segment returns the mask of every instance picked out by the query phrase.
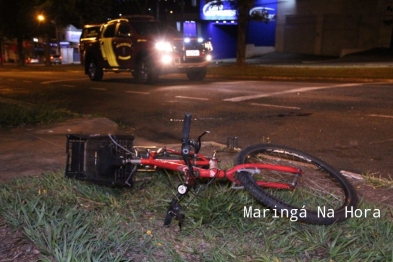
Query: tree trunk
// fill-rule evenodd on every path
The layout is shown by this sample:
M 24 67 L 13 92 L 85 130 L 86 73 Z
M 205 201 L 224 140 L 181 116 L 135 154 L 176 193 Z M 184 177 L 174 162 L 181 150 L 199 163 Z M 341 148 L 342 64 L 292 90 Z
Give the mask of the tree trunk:
M 237 49 L 236 64 L 239 66 L 244 66 L 245 64 L 246 52 L 246 34 L 248 27 L 248 12 L 254 0 L 241 0 L 243 1 L 238 1 L 239 5 L 238 9 L 239 13 L 238 18 L 238 30 L 237 45 Z
M 44 51 L 45 55 L 45 66 L 51 66 L 50 55 L 50 38 L 48 33 L 46 33 L 45 36 L 45 47 Z
M 24 66 L 25 64 L 25 56 L 23 50 L 23 38 L 21 37 L 17 37 L 17 44 L 19 60 L 18 63 L 20 66 Z

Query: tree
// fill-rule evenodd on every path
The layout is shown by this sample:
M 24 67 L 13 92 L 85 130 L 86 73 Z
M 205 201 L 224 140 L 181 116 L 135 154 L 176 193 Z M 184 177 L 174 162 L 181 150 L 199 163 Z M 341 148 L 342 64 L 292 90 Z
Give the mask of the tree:
M 24 65 L 25 61 L 25 56 L 23 52 L 23 41 L 27 38 L 31 37 L 31 33 L 33 32 L 33 23 L 32 23 L 34 14 L 30 11 L 34 10 L 34 1 L 28 0 L 20 0 L 16 1 L 10 0 L 0 0 L 0 32 L 1 37 L 4 37 L 17 40 L 18 51 L 19 61 L 19 65 Z
M 63 0 L 62 1 L 56 0 L 36 0 L 37 4 L 35 9 L 45 13 L 49 20 L 56 24 L 56 26 L 63 27 L 71 24 L 77 27 L 81 27 L 87 23 L 101 23 L 107 20 L 108 17 L 111 17 L 113 6 L 113 0 Z

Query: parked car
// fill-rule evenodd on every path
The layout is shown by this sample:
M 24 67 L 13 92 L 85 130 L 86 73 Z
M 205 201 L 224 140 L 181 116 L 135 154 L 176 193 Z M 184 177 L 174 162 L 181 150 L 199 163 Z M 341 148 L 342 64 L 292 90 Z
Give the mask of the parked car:
M 50 59 L 52 64 L 62 64 L 62 56 L 58 55 L 51 55 Z
M 30 57 L 28 58 L 27 58 L 25 62 L 27 63 L 25 64 L 38 64 L 39 63 L 39 59 L 37 58 Z
M 100 32 L 101 28 L 103 24 L 86 24 L 88 25 L 84 25 L 80 38 L 79 45 L 79 53 L 81 61 L 81 64 L 84 66 L 85 61 L 84 61 L 86 50 L 87 45 L 91 44 L 98 36 Z

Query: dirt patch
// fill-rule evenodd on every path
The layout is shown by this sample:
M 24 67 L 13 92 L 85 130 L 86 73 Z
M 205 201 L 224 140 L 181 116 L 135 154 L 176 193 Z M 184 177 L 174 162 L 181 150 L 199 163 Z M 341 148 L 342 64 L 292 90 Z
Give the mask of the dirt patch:
M 362 198 L 365 202 L 374 204 L 381 208 L 389 208 L 387 207 L 393 208 L 393 192 L 392 188 L 388 187 L 378 186 L 374 186 L 367 182 L 363 180 L 354 180 L 350 179 L 350 181 L 354 186 L 356 189 L 359 199 L 362 200 Z
M 7 224 L 4 218 L 0 216 L 0 237 L 1 241 L 0 246 L 0 261 L 15 261 L 34 262 L 38 261 L 41 254 L 37 246 L 32 243 L 21 230 L 16 229 L 12 228 L 9 224 Z

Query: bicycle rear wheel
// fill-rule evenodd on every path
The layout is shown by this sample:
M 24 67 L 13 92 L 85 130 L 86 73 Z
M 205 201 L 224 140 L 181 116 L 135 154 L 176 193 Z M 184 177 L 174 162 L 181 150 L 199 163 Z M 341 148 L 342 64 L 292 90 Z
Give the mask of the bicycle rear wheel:
M 258 200 L 274 210 L 274 214 L 279 213 L 281 217 L 289 217 L 293 222 L 298 220 L 310 223 L 323 224 L 330 224 L 348 219 L 346 210 L 355 209 L 358 201 L 355 190 L 349 182 L 336 170 L 321 160 L 310 155 L 291 148 L 284 147 L 267 144 L 257 144 L 245 148 L 240 152 L 236 158 L 236 164 L 253 163 L 289 166 L 301 169 L 303 173 L 300 176 L 294 189 L 281 189 L 263 188 L 257 185 L 257 181 L 263 181 L 289 184 L 294 180 L 294 175 L 278 171 L 268 170 L 263 170 L 258 174 L 252 174 L 246 170 L 238 172 L 237 178 L 248 191 Z

